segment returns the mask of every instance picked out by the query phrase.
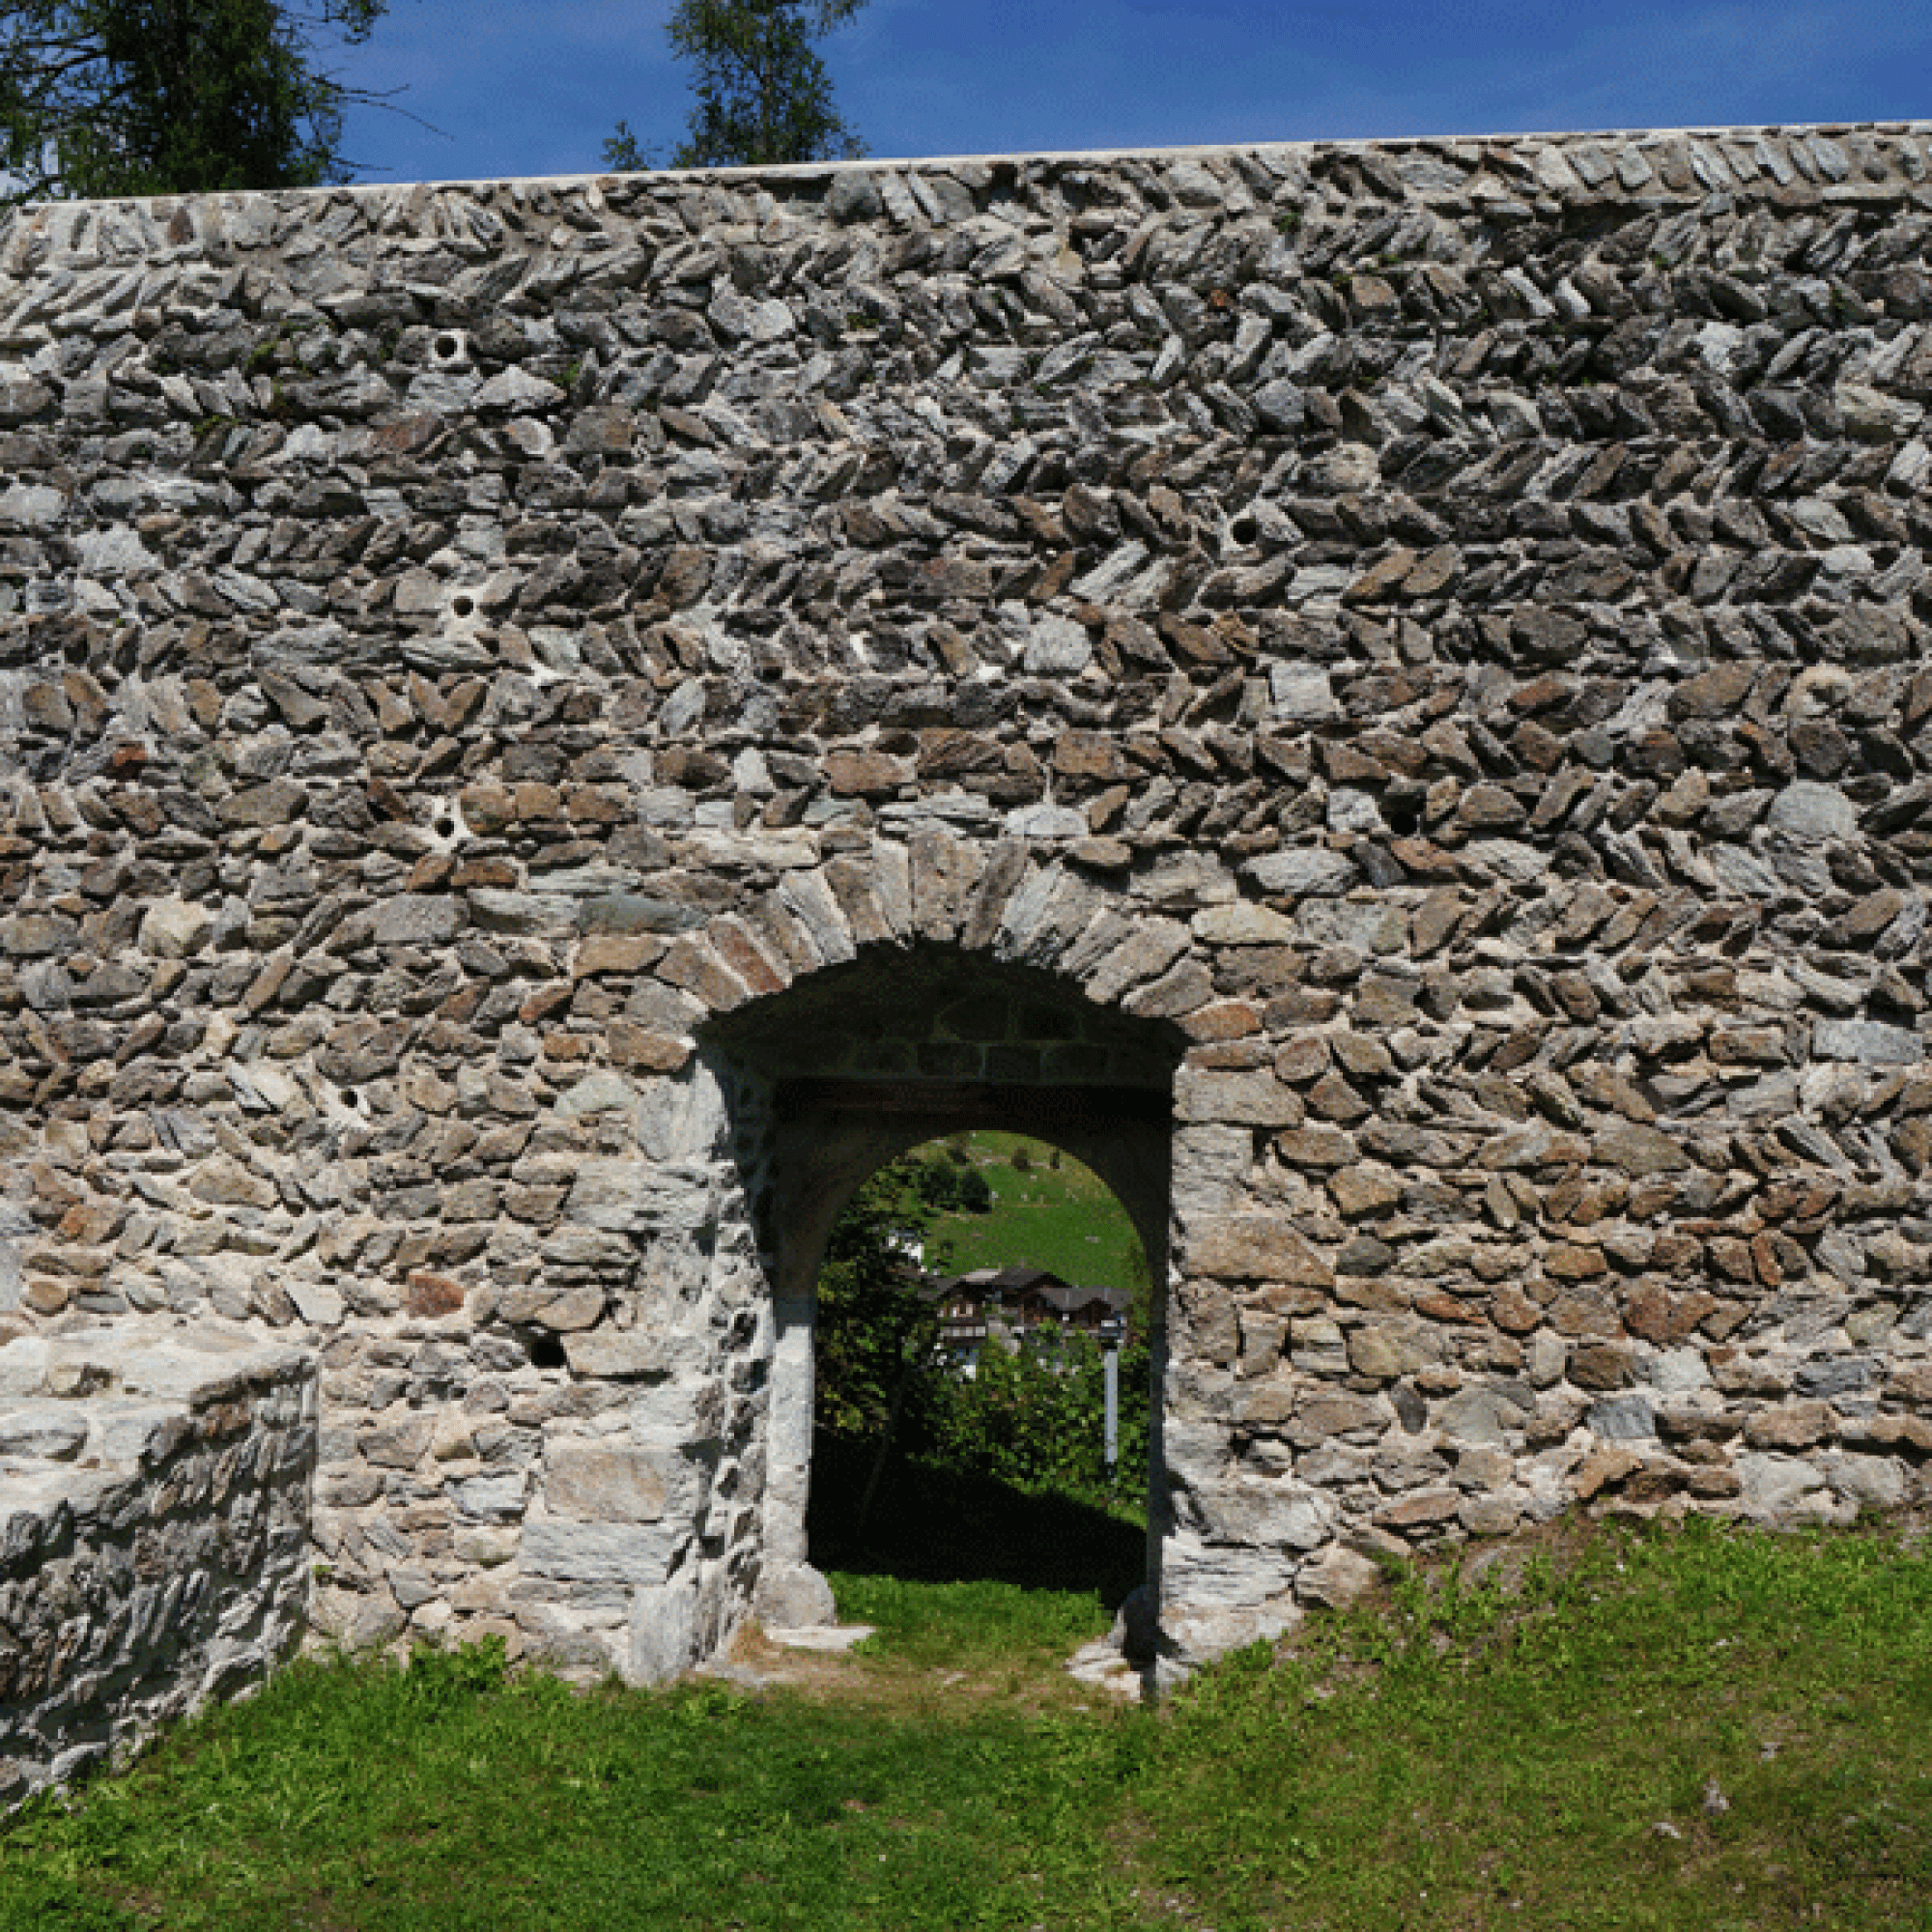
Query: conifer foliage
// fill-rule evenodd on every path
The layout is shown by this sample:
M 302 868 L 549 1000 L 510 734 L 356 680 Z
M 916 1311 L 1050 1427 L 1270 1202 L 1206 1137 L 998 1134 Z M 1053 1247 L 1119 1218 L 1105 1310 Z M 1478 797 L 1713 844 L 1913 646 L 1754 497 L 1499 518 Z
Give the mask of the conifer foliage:
M 692 65 L 695 103 L 689 120 L 690 137 L 670 158 L 675 167 L 712 167 L 795 163 L 863 156 L 867 147 L 834 105 L 832 82 L 814 43 L 856 15 L 867 0 L 677 0 L 668 28 L 676 56 Z M 633 171 L 650 165 L 649 153 L 623 122 L 604 148 L 608 165 Z
M 344 107 L 376 97 L 345 86 L 319 64 L 325 43 L 363 42 L 387 9 L 384 0 L 0 0 L 0 157 L 9 200 L 100 197 L 314 185 L 348 179 L 341 145 Z

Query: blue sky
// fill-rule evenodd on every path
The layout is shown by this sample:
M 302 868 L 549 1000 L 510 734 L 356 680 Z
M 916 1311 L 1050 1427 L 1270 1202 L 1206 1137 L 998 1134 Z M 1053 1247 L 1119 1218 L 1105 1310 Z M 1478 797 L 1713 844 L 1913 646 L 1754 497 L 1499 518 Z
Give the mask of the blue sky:
M 1471 0 L 875 0 L 824 45 L 841 108 L 880 156 L 1439 133 L 1932 117 L 1932 7 L 1923 0 L 1599 0 L 1589 5 Z M 602 141 L 620 118 L 668 151 L 682 135 L 690 97 L 684 70 L 670 57 L 664 31 L 671 0 L 396 0 L 371 42 L 339 62 L 346 78 L 372 89 L 402 88 L 399 102 L 441 133 L 384 112 L 353 114 L 347 147 L 374 179 L 427 180 L 581 172 L 598 167 Z

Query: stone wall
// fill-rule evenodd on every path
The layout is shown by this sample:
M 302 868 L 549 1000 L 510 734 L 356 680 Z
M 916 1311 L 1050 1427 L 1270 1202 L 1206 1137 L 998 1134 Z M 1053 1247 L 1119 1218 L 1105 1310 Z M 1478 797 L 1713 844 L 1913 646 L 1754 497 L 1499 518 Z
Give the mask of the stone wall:
M 308 1513 L 315 1456 L 315 1362 L 307 1353 L 211 1322 L 160 1317 L 14 1339 L 0 1348 L 0 1808 L 139 1745 L 156 1725 L 257 1682 L 300 1637 L 309 1580 Z
M 714 1648 L 754 1598 L 776 1492 L 796 1538 L 808 1337 L 813 1187 L 786 1138 L 799 1080 L 921 1084 L 933 1120 L 1070 1091 L 1157 1097 L 1172 1127 L 1137 1166 L 1169 1213 L 1154 1573 L 1173 1642 L 1207 1650 L 1350 1587 L 1366 1548 L 1504 1531 L 1573 1505 L 1834 1517 L 1919 1487 L 1932 1435 L 1926 878 L 1932 853 L 1926 405 L 1932 401 L 1929 134 L 1900 127 L 1321 146 L 327 192 L 27 211 L 0 233 L 0 1139 L 8 1183 L 0 1296 L 27 1323 L 132 1309 L 260 1321 L 322 1349 L 321 1616 L 349 1636 L 493 1630 L 550 1659 L 654 1675 Z

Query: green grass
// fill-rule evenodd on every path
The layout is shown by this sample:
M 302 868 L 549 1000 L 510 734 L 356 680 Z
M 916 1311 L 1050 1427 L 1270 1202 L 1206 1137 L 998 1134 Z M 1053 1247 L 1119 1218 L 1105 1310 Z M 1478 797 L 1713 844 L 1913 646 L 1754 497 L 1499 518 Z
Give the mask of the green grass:
M 1087 1804 L 1073 1768 L 1093 1765 L 1100 1735 L 994 1710 L 967 1723 L 861 1714 L 798 1696 L 756 1703 L 713 1687 L 658 1695 L 575 1692 L 548 1679 L 454 1683 L 447 1670 L 298 1665 L 258 1703 L 202 1725 L 131 1777 L 99 1786 L 71 1817 L 46 1811 L 15 1831 L 0 1879 L 0 1925 L 40 1928 L 356 1928 L 356 1932 L 545 1932 L 563 1927 L 1018 1927 L 1119 1893 L 1092 1848 L 1055 1825 Z
M 334 1932 L 568 1932 L 577 1927 L 1213 1929 L 1664 1929 L 1932 1928 L 1932 1557 L 1887 1527 L 1787 1538 L 1698 1527 L 1644 1537 L 1605 1530 L 1552 1543 L 1548 1556 L 1406 1577 L 1378 1608 L 1316 1623 L 1283 1659 L 1258 1648 L 1207 1674 L 1158 1715 L 1081 1707 L 1056 1665 L 1103 1612 L 1094 1593 L 983 1577 L 917 1581 L 875 1567 L 837 1577 L 841 1607 L 880 1624 L 867 1656 L 825 1663 L 810 1684 L 748 1697 L 714 1684 L 656 1693 L 572 1690 L 471 1652 L 394 1665 L 300 1663 L 251 1703 L 210 1715 L 124 1774 L 0 1827 L 0 1928 L 313 1929 Z
M 1225 1932 L 1315 1920 L 1329 1928 L 1517 1926 L 1588 1928 L 1932 1927 L 1932 1558 L 1884 1532 L 1781 1538 L 1696 1525 L 1651 1541 L 1599 1534 L 1572 1566 L 1533 1565 L 1516 1590 L 1455 1578 L 1404 1586 L 1392 1609 L 1334 1623 L 1286 1670 L 1251 1654 L 1207 1679 L 1180 1704 L 1142 1814 L 1161 1871 Z
M 815 1449 L 810 1531 L 811 1554 L 832 1580 L 842 1621 L 876 1625 L 867 1655 L 919 1670 L 998 1672 L 1015 1690 L 1026 1678 L 1050 1680 L 1072 1651 L 1107 1631 L 1122 1599 L 1146 1578 L 1145 1521 L 1053 1493 L 1032 1493 L 994 1479 L 966 1476 L 923 1462 L 891 1462 L 863 1537 L 853 1508 L 870 1465 L 869 1446 L 822 1437 Z
M 1028 1265 L 1049 1269 L 1070 1283 L 1132 1291 L 1146 1271 L 1140 1242 L 1123 1208 L 1102 1180 L 1079 1162 L 1043 1143 L 1019 1134 L 980 1131 L 964 1137 L 969 1160 L 986 1179 L 996 1199 L 989 1213 L 944 1215 L 934 1227 L 933 1245 L 950 1250 L 949 1268 L 958 1273 L 988 1266 Z M 1022 1150 L 1031 1166 L 1025 1172 L 1013 1167 L 1013 1153 Z

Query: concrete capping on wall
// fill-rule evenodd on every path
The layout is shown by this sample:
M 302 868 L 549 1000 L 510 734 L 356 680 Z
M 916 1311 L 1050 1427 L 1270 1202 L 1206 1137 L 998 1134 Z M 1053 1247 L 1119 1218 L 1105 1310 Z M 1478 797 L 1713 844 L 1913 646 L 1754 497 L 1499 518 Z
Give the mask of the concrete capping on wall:
M 1223 162 L 1281 157 L 1301 163 L 1327 157 L 1439 156 L 1479 167 L 1483 156 L 1558 150 L 1650 153 L 1699 148 L 1701 169 L 1709 169 L 1711 150 L 1748 157 L 1742 168 L 1721 161 L 1716 182 L 1698 170 L 1687 178 L 1674 169 L 1655 178 L 1659 193 L 1723 192 L 1761 178 L 1776 188 L 1798 183 L 1841 185 L 1854 180 L 1855 164 L 1837 147 L 1847 135 L 1861 148 L 1855 170 L 1875 184 L 1898 179 L 1891 169 L 1871 164 L 1869 143 L 1876 137 L 1927 137 L 1932 120 L 1911 119 L 1875 123 L 1690 125 L 1673 128 L 1468 132 L 1455 134 L 1188 144 L 1160 147 L 904 156 L 869 156 L 860 159 L 714 169 L 660 169 L 634 176 L 606 170 L 538 177 L 437 179 L 418 182 L 375 182 L 250 193 L 225 197 L 284 204 L 352 197 L 391 198 L 399 194 L 489 191 L 512 185 L 566 192 L 642 182 L 677 186 L 819 186 L 855 177 L 972 170 L 1009 175 L 1028 169 L 1102 169 L 1131 163 Z M 1627 200 L 1646 180 L 1615 177 L 1614 164 L 1602 176 L 1558 165 L 1545 184 L 1552 192 L 1580 194 L 1614 181 L 1605 199 Z M 1932 168 L 1922 149 L 1907 149 L 1897 171 L 1908 185 L 1932 182 Z M 140 207 L 136 202 L 62 203 L 60 207 Z M 1444 197 L 1454 190 L 1440 179 L 1433 185 Z M 1812 150 L 1813 141 L 1827 144 L 1823 156 Z M 170 207 L 181 198 L 157 197 Z
M 300 1640 L 309 1582 L 309 1508 L 316 1449 L 316 1360 L 309 1351 L 224 1326 L 161 1317 L 15 1338 L 0 1349 L 0 1807 L 71 1779 L 101 1760 L 122 1760 L 163 1723 L 255 1684 Z
M 0 238 L 0 1309 L 36 1324 L 144 1310 L 259 1321 L 322 1346 L 318 1622 L 353 1643 L 498 1633 L 526 1657 L 655 1678 L 712 1654 L 772 1586 L 803 1600 L 814 1219 L 883 1127 L 803 1160 L 785 1109 L 816 1082 L 913 1084 L 901 1123 L 1019 1089 L 1139 1093 L 1169 1113 L 1120 1154 L 1167 1259 L 1151 1582 L 1171 1652 L 1205 1656 L 1348 1594 L 1378 1554 L 1595 1509 L 1827 1520 L 1924 1492 L 1932 1448 L 1932 128 L 1907 125 L 1321 144 L 350 190 L 21 210 Z

